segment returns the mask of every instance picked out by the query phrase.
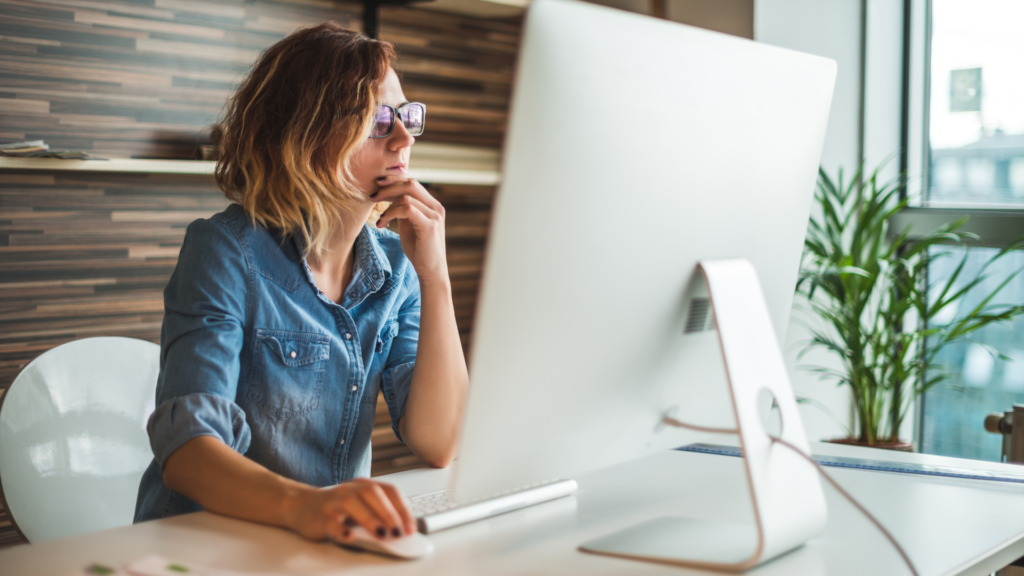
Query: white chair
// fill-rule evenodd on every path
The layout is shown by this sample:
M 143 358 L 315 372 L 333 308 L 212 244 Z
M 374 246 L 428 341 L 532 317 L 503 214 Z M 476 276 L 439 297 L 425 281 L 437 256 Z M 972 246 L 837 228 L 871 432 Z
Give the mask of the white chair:
M 159 365 L 159 346 L 147 341 L 118 337 L 80 339 L 57 347 L 36 358 L 19 374 L 5 395 L 0 412 L 0 478 L 10 513 L 27 539 L 36 542 L 131 524 L 141 476 L 153 457 L 144 426 L 154 407 L 154 394 Z

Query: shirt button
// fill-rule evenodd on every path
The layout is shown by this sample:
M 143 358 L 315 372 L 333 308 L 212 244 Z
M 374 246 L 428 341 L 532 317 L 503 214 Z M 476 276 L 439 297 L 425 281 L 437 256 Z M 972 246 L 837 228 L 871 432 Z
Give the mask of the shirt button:
M 351 391 L 355 392 L 359 388 L 355 385 L 354 384 L 351 388 Z
M 289 355 L 293 359 L 297 357 L 297 355 L 296 351 L 291 351 Z
M 357 297 L 357 293 L 355 292 L 350 292 L 349 295 L 351 298 L 355 298 Z
M 371 275 L 373 279 L 377 279 L 379 278 L 379 274 L 375 273 Z
M 394 400 L 395 399 L 395 395 L 394 394 L 390 394 L 389 397 L 390 400 Z
M 345 439 L 341 439 L 340 442 L 340 444 L 344 445 L 346 442 L 346 440 Z
M 352 337 L 351 333 L 345 333 L 345 337 L 347 340 L 351 340 L 352 338 Z

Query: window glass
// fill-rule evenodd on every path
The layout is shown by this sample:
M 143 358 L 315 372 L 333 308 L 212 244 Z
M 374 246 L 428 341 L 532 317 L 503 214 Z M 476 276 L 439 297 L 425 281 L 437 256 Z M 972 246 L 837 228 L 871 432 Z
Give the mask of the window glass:
M 1024 403 L 1024 320 L 1019 319 L 1002 325 L 989 325 L 968 336 L 968 340 L 947 346 L 938 354 L 937 363 L 952 377 L 925 394 L 923 404 L 923 425 L 920 450 L 925 453 L 994 461 L 1000 461 L 1002 436 L 986 432 L 982 424 L 987 414 L 1011 409 L 1014 403 Z M 948 307 L 932 325 L 943 325 L 977 306 L 1009 276 L 1024 266 L 1024 251 L 1015 251 L 995 262 L 985 271 L 990 276 L 964 297 L 956 308 Z M 982 266 L 999 251 L 995 248 L 977 248 L 943 247 L 939 251 L 949 252 L 950 256 L 938 259 L 929 269 L 929 286 L 942 286 L 955 270 L 966 249 L 969 261 L 959 277 L 967 279 L 975 278 L 982 270 Z M 1001 290 L 991 303 L 1019 304 L 1024 301 L 1024 274 L 1020 274 Z M 1001 359 L 994 352 L 1010 359 Z
M 1024 0 L 933 0 L 928 138 L 930 146 L 928 201 L 930 205 L 957 204 L 1024 204 L 1024 50 Z

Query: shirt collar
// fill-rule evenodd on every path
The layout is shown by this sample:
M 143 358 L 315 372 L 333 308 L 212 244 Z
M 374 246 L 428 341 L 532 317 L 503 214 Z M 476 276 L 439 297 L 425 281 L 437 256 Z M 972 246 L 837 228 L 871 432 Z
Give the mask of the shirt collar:
M 356 266 L 354 271 L 352 280 L 342 297 L 342 305 L 349 308 L 359 304 L 369 295 L 379 290 L 392 274 L 392 269 L 389 259 L 380 244 L 376 232 L 370 229 L 369 225 L 364 225 L 356 239 L 354 246 L 354 250 Z M 308 269 L 305 257 L 301 256 L 306 245 L 305 239 L 301 235 L 293 234 L 292 238 L 301 262 Z M 312 283 L 311 274 L 309 278 Z
M 355 243 L 354 249 L 359 268 L 356 272 L 353 279 L 353 286 L 357 285 L 357 276 L 361 279 L 364 289 L 368 292 L 375 292 L 380 289 L 392 273 L 390 261 L 380 244 L 376 233 L 370 229 L 369 225 L 364 225 Z

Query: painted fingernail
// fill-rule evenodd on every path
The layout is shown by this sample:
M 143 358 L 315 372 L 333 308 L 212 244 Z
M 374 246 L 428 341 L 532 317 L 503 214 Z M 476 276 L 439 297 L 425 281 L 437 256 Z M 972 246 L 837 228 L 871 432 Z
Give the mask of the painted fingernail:
M 392 529 L 392 533 L 394 537 L 399 537 L 403 534 L 400 528 L 396 527 Z
M 378 527 L 376 530 L 377 535 L 382 538 L 384 538 L 387 534 L 387 530 L 383 527 Z

